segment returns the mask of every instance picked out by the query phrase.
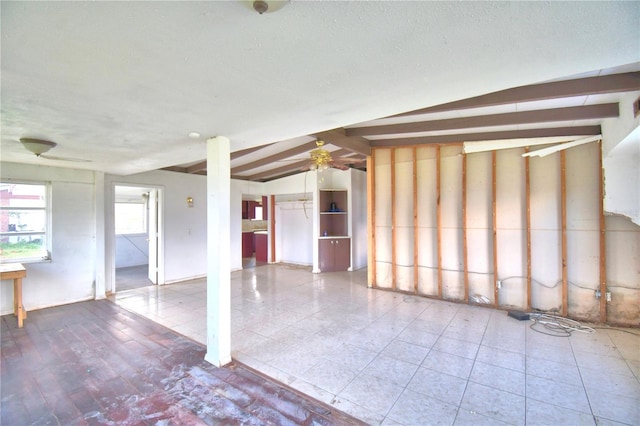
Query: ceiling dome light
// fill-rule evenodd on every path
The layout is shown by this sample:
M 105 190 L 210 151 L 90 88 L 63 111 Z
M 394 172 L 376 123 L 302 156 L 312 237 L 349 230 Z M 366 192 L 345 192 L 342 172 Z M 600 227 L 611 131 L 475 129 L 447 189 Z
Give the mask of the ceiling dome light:
M 254 0 L 251 4 L 252 8 L 260 14 L 269 13 L 279 10 L 287 4 L 289 0 Z
M 44 153 L 58 145 L 54 142 L 39 139 L 25 138 L 21 138 L 20 141 L 27 150 L 33 153 L 37 156 L 39 156 Z

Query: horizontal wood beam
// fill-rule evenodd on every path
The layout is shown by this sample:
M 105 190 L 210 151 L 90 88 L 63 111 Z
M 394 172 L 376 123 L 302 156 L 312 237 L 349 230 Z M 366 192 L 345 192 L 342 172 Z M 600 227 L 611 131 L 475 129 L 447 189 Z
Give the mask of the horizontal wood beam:
M 606 118 L 619 116 L 619 110 L 618 103 L 608 103 L 595 105 L 538 110 L 455 118 L 386 125 L 360 127 L 347 129 L 347 135 L 352 136 L 364 136 L 439 131 L 479 127 L 502 126 L 525 124 Z
M 299 146 L 270 156 L 264 157 L 262 159 L 245 164 L 240 166 L 234 167 L 231 170 L 232 175 L 240 173 L 270 164 L 277 161 L 283 160 L 296 155 L 308 152 L 316 147 L 315 141 L 312 141 Z
M 365 156 L 371 156 L 371 151 L 370 143 L 367 139 L 360 137 L 353 137 L 347 136 L 344 129 L 336 129 L 314 134 L 314 136 L 328 143 Z
M 196 173 L 202 171 L 206 171 L 207 166 L 207 162 L 206 160 L 199 163 L 186 167 L 186 172 L 191 174 Z
M 380 139 L 371 141 L 372 147 L 384 147 L 414 145 L 454 143 L 490 140 L 529 138 L 561 136 L 589 136 L 601 134 L 601 126 L 597 125 L 593 126 L 584 126 L 515 130 L 491 132 L 470 133 L 428 136 L 398 138 L 396 139 Z
M 517 103 L 588 95 L 635 91 L 640 90 L 640 72 L 625 73 L 544 83 L 518 87 L 457 101 L 420 109 L 392 116 L 397 117 L 417 115 L 439 112 Z
M 272 145 L 274 144 L 272 143 L 268 144 L 255 147 L 245 149 L 233 152 L 230 155 L 230 159 L 233 160 L 249 154 L 260 150 Z

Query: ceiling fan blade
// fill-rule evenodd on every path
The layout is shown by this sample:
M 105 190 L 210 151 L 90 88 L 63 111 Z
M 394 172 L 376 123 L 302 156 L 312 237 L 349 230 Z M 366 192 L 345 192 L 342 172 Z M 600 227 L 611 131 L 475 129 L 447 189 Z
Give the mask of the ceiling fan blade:
M 43 154 L 39 156 L 39 157 L 51 160 L 65 161 L 72 162 L 92 162 L 92 160 L 76 158 L 68 157 L 60 157 Z

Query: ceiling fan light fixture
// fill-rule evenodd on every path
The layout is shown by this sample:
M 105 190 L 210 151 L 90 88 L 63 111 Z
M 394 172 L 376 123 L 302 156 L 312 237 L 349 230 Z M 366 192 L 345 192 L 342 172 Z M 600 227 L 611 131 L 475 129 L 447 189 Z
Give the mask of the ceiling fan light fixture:
M 57 143 L 50 141 L 38 139 L 28 138 L 21 138 L 20 141 L 27 150 L 33 153 L 38 157 L 42 154 L 48 152 L 52 148 L 57 147 Z

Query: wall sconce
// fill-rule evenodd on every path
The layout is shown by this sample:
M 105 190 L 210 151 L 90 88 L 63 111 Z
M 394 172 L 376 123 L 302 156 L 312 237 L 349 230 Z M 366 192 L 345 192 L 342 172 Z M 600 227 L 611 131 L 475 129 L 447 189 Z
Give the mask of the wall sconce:
M 187 205 L 189 208 L 193 207 L 193 198 L 191 197 L 187 197 L 186 199 Z

